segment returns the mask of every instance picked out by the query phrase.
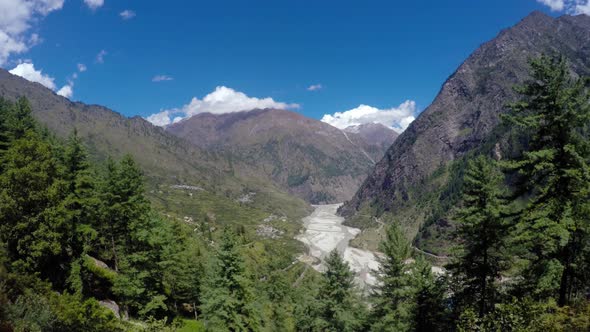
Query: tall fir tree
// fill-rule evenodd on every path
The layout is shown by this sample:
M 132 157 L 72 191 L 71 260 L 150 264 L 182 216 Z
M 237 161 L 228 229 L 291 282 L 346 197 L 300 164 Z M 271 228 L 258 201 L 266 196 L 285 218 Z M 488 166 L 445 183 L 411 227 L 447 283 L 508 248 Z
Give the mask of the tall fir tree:
M 260 331 L 262 321 L 260 313 L 254 302 L 254 296 L 252 287 L 246 273 L 244 261 L 238 249 L 236 236 L 230 229 L 225 229 L 218 249 L 217 256 L 214 260 L 208 281 L 203 286 L 203 297 L 202 312 L 208 330 L 215 331 Z
M 12 105 L 12 110 L 9 114 L 7 121 L 9 130 L 9 138 L 12 140 L 17 140 L 24 137 L 26 133 L 35 129 L 36 125 L 35 121 L 32 116 L 32 112 L 30 104 L 26 98 L 21 97 Z
M 432 271 L 432 266 L 423 258 L 419 257 L 412 269 L 411 285 L 415 289 L 412 301 L 414 305 L 412 312 L 413 327 L 412 330 L 418 332 L 426 332 L 449 331 L 449 313 L 447 309 L 445 298 L 446 287 L 445 278 L 435 275 Z
M 63 217 L 69 225 L 71 237 L 64 245 L 75 267 L 70 272 L 70 285 L 78 285 L 72 289 L 77 292 L 82 292 L 82 284 L 79 280 L 84 256 L 90 249 L 92 244 L 96 241 L 98 234 L 95 228 L 99 222 L 99 214 L 100 200 L 97 190 L 97 183 L 95 175 L 90 167 L 86 150 L 75 129 L 68 139 L 62 157 L 64 178 L 67 186 L 67 195 L 61 204 L 64 212 Z
M 119 270 L 119 262 L 122 255 L 126 251 L 132 251 L 134 245 L 132 237 L 133 229 L 141 228 L 140 225 L 145 222 L 149 211 L 149 204 L 144 194 L 143 179 L 141 171 L 130 155 L 125 155 L 122 160 L 118 163 L 109 158 L 106 167 L 106 175 L 102 185 L 102 200 L 101 217 L 103 221 L 101 232 L 104 234 L 103 239 L 104 246 L 108 248 L 115 270 Z
M 314 331 L 357 331 L 362 329 L 366 316 L 364 304 L 361 303 L 358 292 L 354 282 L 354 276 L 349 266 L 335 249 L 328 256 L 325 260 L 325 270 L 319 291 L 318 298 L 318 316 L 314 327 Z
M 462 207 L 457 213 L 457 220 L 458 224 L 456 234 L 460 244 L 456 250 L 453 262 L 447 266 L 457 285 L 455 296 L 459 308 L 474 304 L 480 317 L 491 311 L 498 300 L 497 281 L 501 272 L 507 269 L 509 255 L 506 248 L 509 232 L 509 226 L 503 215 L 505 205 L 501 188 L 503 181 L 502 174 L 490 158 L 483 156 L 479 156 L 469 161 L 464 177 L 464 183 L 462 195 Z
M 373 291 L 372 296 L 373 308 L 371 317 L 372 321 L 372 330 L 377 331 L 407 331 L 411 329 L 411 310 L 410 304 L 413 294 L 413 290 L 410 284 L 410 267 L 406 262 L 411 256 L 411 247 L 397 223 L 391 223 L 386 230 L 385 238 L 380 244 L 380 250 L 383 255 L 379 260 L 380 266 L 376 274 L 378 282 Z
M 530 196 L 527 206 L 520 212 L 519 239 L 529 251 L 528 258 L 529 264 L 524 273 L 524 288 L 538 298 L 554 297 L 561 306 L 571 302 L 573 295 L 583 293 L 588 284 L 588 280 L 580 280 L 576 273 L 584 247 L 588 246 L 589 218 L 587 213 L 589 201 L 590 173 L 588 162 L 590 155 L 590 143 L 583 133 L 587 134 L 590 117 L 590 95 L 588 89 L 588 78 L 573 78 L 564 58 L 542 56 L 531 61 L 531 80 L 516 89 L 522 98 L 511 106 L 511 112 L 504 117 L 507 122 L 513 125 L 529 137 L 528 148 L 521 156 L 508 163 L 509 168 L 521 177 L 517 187 L 519 194 Z
M 52 154 L 51 147 L 40 139 L 35 131 L 27 131 L 26 135 L 11 143 L 11 148 L 6 152 L 5 159 L 6 169 L 0 177 L 0 235 L 7 246 L 8 255 L 11 261 L 15 262 L 23 272 L 41 271 L 43 276 L 57 283 L 62 282 L 64 270 L 62 268 L 63 245 L 71 235 L 65 221 L 60 217 L 61 211 L 58 207 L 67 189 L 65 183 L 60 177 L 59 166 Z

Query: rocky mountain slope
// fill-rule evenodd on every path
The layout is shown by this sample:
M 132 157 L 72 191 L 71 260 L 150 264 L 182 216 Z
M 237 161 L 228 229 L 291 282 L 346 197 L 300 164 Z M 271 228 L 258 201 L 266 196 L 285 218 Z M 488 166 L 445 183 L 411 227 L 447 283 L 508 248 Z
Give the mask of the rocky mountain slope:
M 528 78 L 528 59 L 543 54 L 563 54 L 570 63 L 572 71 L 578 74 L 590 74 L 590 17 L 584 15 L 553 18 L 538 12 L 534 12 L 514 26 L 503 31 L 494 39 L 482 45 L 447 79 L 434 101 L 409 127 L 394 143 L 362 185 L 353 198 L 338 211 L 347 218 L 349 223 L 364 227 L 376 227 L 373 217 L 379 217 L 383 220 L 399 220 L 405 225 L 409 236 L 413 237 L 425 221 L 433 227 L 446 227 L 447 223 L 444 217 L 448 211 L 441 211 L 441 203 L 456 192 L 457 162 L 466 157 L 469 153 L 486 146 L 489 152 L 500 139 L 494 135 L 500 121 L 499 115 L 506 110 L 505 105 L 516 97 L 512 87 Z M 501 144 L 495 149 L 501 154 Z M 426 236 L 433 235 L 426 229 Z
M 383 157 L 385 153 L 399 135 L 396 131 L 379 123 L 368 123 L 354 126 L 350 126 L 344 129 L 345 132 L 360 137 L 365 145 L 364 150 L 370 154 L 372 158 L 378 161 Z
M 380 159 L 396 137 L 394 131 L 381 125 L 373 125 L 344 131 L 322 122 L 285 110 L 266 109 L 222 114 L 203 113 L 171 125 L 166 128 L 169 133 L 184 138 L 203 149 L 224 155 L 232 164 L 232 171 L 241 177 L 256 178 L 268 178 L 291 193 L 312 203 L 339 202 L 351 198 L 376 161 Z

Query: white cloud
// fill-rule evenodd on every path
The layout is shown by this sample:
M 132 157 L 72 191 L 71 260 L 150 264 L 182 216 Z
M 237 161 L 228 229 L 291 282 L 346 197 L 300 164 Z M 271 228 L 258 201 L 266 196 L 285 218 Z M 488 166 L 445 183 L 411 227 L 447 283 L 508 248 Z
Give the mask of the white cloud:
M 128 10 L 128 9 L 119 13 L 120 17 L 125 20 L 128 20 L 133 18 L 137 15 L 136 14 L 133 10 Z
M 324 87 L 320 84 L 315 84 L 310 86 L 306 89 L 309 91 L 315 91 L 320 90 Z
M 70 99 L 73 95 L 73 83 L 71 82 L 69 83 L 61 88 L 61 89 L 57 91 L 57 94 L 66 98 Z
M 95 10 L 100 7 L 104 5 L 104 0 L 84 0 L 84 2 L 91 10 Z
M 9 71 L 10 73 L 24 78 L 30 81 L 39 83 L 50 89 L 55 91 L 57 87 L 54 81 L 54 78 L 48 75 L 44 74 L 41 69 L 37 70 L 32 62 L 24 62 L 19 64 L 14 68 Z M 68 83 L 55 92 L 59 95 L 64 97 L 69 98 L 73 97 L 74 80 L 78 79 L 78 75 L 75 71 L 68 80 Z
M 586 0 L 587 1 L 578 1 L 573 9 L 573 13 L 576 14 L 583 14 L 590 15 L 590 1 Z
M 31 47 L 39 43 L 41 39 L 37 34 L 28 35 L 27 31 L 31 28 L 31 24 L 38 21 L 38 19 L 47 15 L 51 12 L 62 8 L 64 0 L 0 0 L 0 65 L 4 65 L 11 55 L 25 52 Z
M 86 65 L 81 63 L 78 63 L 77 66 L 78 71 L 81 72 L 85 72 L 87 69 Z
M 101 64 L 104 63 L 104 57 L 108 54 L 107 51 L 103 50 L 102 50 L 97 54 L 96 58 L 96 62 Z
M 559 12 L 563 11 L 571 15 L 576 15 L 583 14 L 590 15 L 590 0 L 537 0 L 537 2 L 541 3 L 549 7 L 551 11 Z
M 543 4 L 547 6 L 553 11 L 561 11 L 564 9 L 565 5 L 565 4 L 564 0 L 537 0 L 538 2 Z
M 243 93 L 224 86 L 218 86 L 214 91 L 206 95 L 203 99 L 193 98 L 190 103 L 180 108 L 166 110 L 150 115 L 146 119 L 156 125 L 160 126 L 164 126 L 169 124 L 200 113 L 209 113 L 218 114 L 269 108 L 284 109 L 291 109 L 298 108 L 299 104 L 293 104 L 278 102 L 269 97 L 263 98 L 250 97 Z
M 54 82 L 54 78 L 43 74 L 41 70 L 36 70 L 33 63 L 27 62 L 19 64 L 14 68 L 9 71 L 10 73 L 24 78 L 30 81 L 39 83 L 50 89 L 55 90 L 56 87 Z
M 158 113 L 155 113 L 147 117 L 146 120 L 157 126 L 164 126 L 168 125 L 172 123 L 170 117 L 170 111 L 166 110 L 165 110 Z
M 416 106 L 415 101 L 407 100 L 397 107 L 386 109 L 380 109 L 367 105 L 362 104 L 355 108 L 344 112 L 337 112 L 333 114 L 326 114 L 322 117 L 321 121 L 341 129 L 351 126 L 369 123 L 380 123 L 386 126 L 390 127 L 398 132 L 403 132 L 415 118 Z
M 173 77 L 166 75 L 157 75 L 152 78 L 152 82 L 170 81 L 173 80 Z

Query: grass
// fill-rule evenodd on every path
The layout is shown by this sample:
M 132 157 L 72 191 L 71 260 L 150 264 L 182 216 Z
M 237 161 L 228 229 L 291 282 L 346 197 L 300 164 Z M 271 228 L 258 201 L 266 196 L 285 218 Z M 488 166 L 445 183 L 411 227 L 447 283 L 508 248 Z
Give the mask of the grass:
M 205 328 L 204 324 L 200 321 L 189 319 L 183 319 L 182 322 L 183 322 L 183 326 L 177 331 L 180 332 L 202 332 L 206 331 Z

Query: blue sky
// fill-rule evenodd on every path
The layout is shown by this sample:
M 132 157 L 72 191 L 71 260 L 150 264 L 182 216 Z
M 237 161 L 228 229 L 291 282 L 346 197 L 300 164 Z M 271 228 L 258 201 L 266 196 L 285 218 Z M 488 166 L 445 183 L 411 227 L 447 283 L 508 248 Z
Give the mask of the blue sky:
M 0 0 L 0 12 L 25 8 L 21 16 L 5 19 L 0 14 L 0 65 L 9 70 L 21 65 L 16 72 L 32 80 L 51 79 L 55 92 L 68 85 L 72 91 L 60 91 L 71 99 L 106 106 L 127 116 L 139 115 L 144 117 L 169 109 L 171 119 L 204 111 L 231 111 L 244 105 L 276 105 L 291 108 L 305 115 L 320 119 L 325 115 L 354 109 L 361 105 L 369 107 L 356 113 L 370 112 L 380 122 L 380 111 L 391 111 L 385 119 L 401 131 L 405 126 L 401 122 L 423 110 L 433 99 L 444 81 L 469 54 L 504 28 L 510 27 L 534 10 L 540 10 L 554 16 L 583 10 L 569 7 L 566 0 L 511 0 L 385 1 L 227 0 L 205 1 L 43 0 Z M 202 99 L 220 86 L 231 88 L 211 94 L 207 102 Z M 8 36 L 9 42 L 2 42 L 2 33 Z M 77 64 L 83 64 L 87 70 L 80 71 Z M 340 118 L 342 127 L 349 118 Z

